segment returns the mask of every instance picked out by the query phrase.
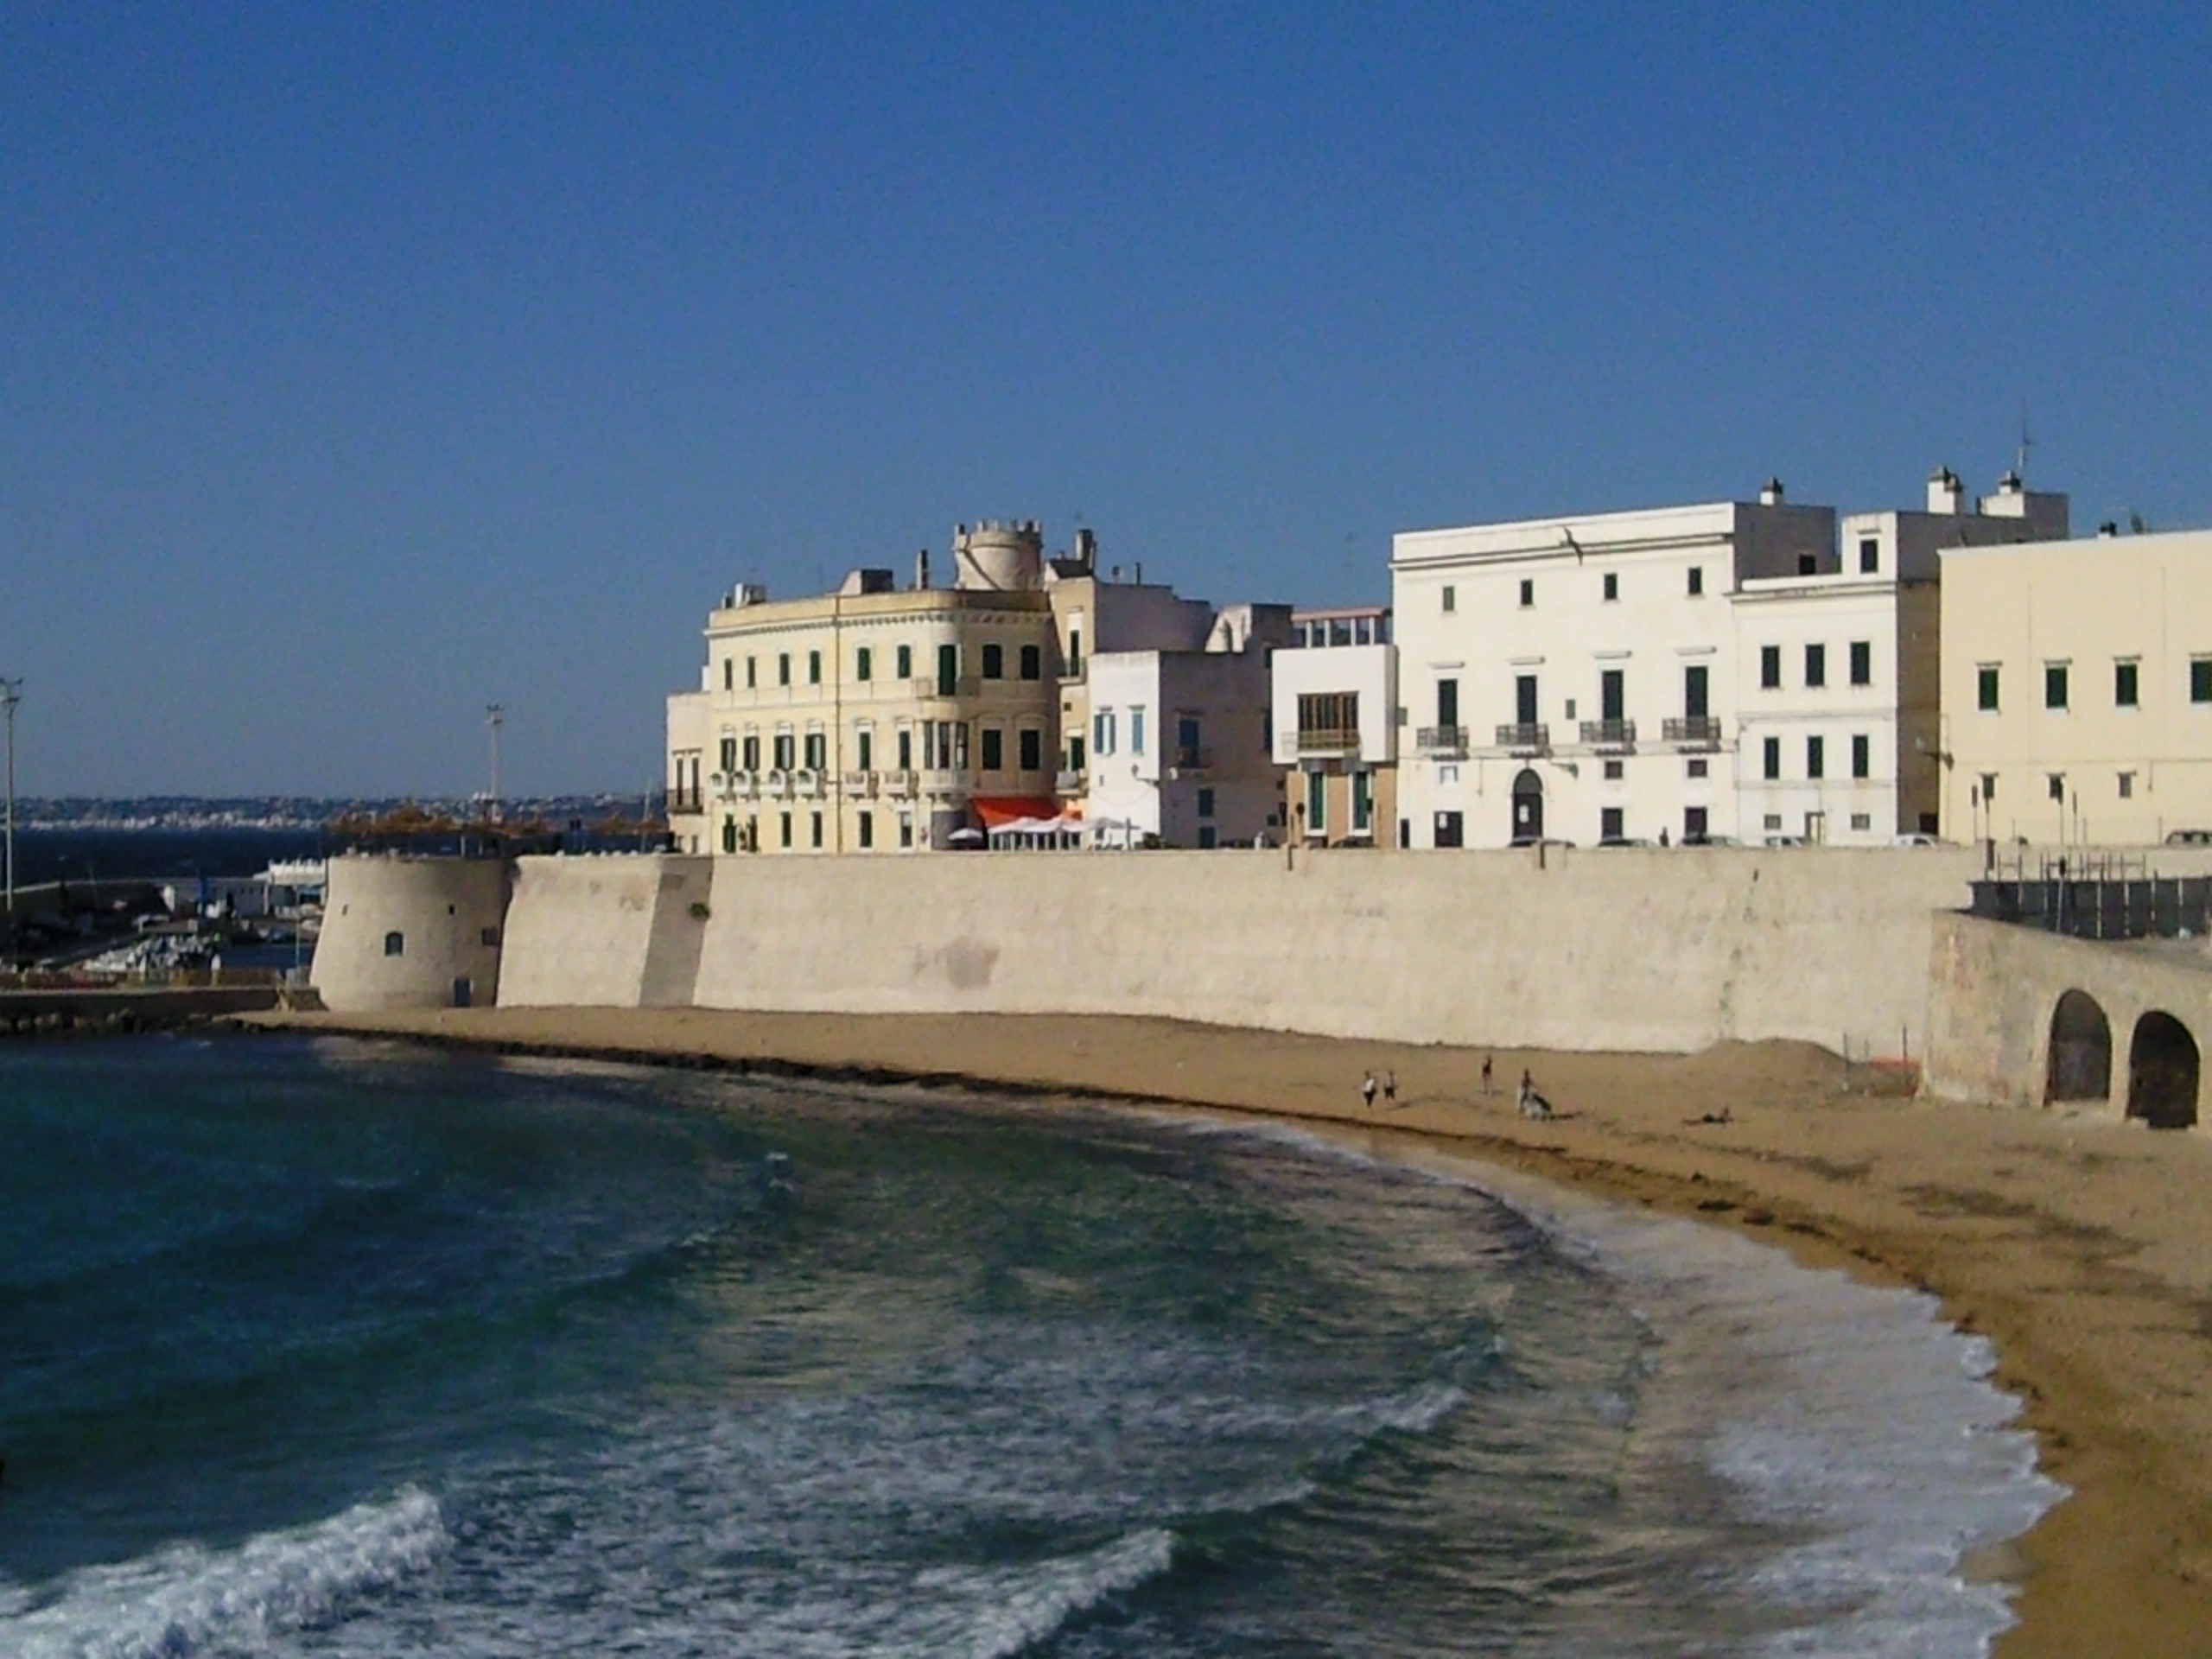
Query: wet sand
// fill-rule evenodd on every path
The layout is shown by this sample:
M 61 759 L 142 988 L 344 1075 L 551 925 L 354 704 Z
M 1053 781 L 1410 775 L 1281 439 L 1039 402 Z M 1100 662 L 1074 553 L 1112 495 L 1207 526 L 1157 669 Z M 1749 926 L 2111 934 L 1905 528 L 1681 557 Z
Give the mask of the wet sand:
M 658 1062 L 682 1059 L 866 1077 L 968 1081 L 1050 1094 L 1129 1097 L 1337 1122 L 1360 1135 L 1415 1136 L 1612 1197 L 1744 1229 L 1808 1262 L 1935 1292 L 1955 1322 L 1993 1341 L 1999 1384 L 2022 1398 L 2048 1472 L 2073 1491 L 1997 1567 L 2020 1580 L 2019 1624 L 1997 1644 L 2003 1659 L 2086 1655 L 2201 1656 L 2212 1652 L 2212 1139 L 2152 1132 L 2100 1116 L 1926 1103 L 1902 1096 L 1892 1077 L 1845 1071 L 1833 1054 L 1798 1044 L 1728 1045 L 1691 1057 L 1494 1052 L 1495 1094 L 1481 1092 L 1483 1052 L 1098 1017 L 749 1014 L 693 1010 L 479 1009 L 378 1016 L 255 1015 L 250 1021 Z M 1535 1123 L 1516 1115 L 1512 1089 L 1525 1065 L 1562 1116 Z M 1363 1105 L 1359 1084 L 1365 1071 L 1395 1078 L 1397 1101 Z

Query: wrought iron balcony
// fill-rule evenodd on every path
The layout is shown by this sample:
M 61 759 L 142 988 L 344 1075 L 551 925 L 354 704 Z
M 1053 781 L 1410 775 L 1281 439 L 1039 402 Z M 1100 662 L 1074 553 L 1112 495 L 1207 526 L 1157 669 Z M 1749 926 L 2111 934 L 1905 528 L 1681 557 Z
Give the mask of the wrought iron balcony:
M 1614 720 L 1586 721 L 1580 722 L 1580 741 L 1584 745 L 1599 748 L 1630 747 L 1636 742 L 1636 725 L 1633 720 L 1618 719 Z
M 1721 721 L 1718 716 L 1700 715 L 1665 719 L 1662 730 L 1664 741 L 1672 743 L 1716 747 L 1721 741 Z
M 1496 728 L 1496 746 L 1516 752 L 1544 752 L 1550 748 L 1548 725 L 1540 722 L 1515 722 L 1498 725 Z
M 1469 751 L 1468 728 L 1455 725 L 1416 728 L 1416 748 L 1422 754 L 1452 757 L 1464 757 Z

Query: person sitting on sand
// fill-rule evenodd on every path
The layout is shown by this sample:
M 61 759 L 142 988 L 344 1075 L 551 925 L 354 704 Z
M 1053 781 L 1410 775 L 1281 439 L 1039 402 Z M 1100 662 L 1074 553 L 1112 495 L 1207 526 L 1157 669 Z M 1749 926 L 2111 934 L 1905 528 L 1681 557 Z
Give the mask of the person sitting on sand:
M 1535 1087 L 1530 1071 L 1524 1069 L 1518 1088 L 1517 1103 L 1519 1112 L 1523 1117 L 1547 1121 L 1555 1116 L 1549 1103 Z

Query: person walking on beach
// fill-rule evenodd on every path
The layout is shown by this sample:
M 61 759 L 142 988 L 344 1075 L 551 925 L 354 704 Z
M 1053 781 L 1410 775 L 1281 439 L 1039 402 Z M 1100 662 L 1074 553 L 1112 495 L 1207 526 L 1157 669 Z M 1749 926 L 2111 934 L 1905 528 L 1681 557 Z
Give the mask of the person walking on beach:
M 1395 1069 L 1386 1071 L 1382 1089 L 1383 1098 L 1387 1106 L 1395 1106 L 1397 1097 Z
M 1486 1096 L 1494 1093 L 1493 1080 L 1493 1057 L 1486 1054 L 1481 1068 L 1481 1093 Z
M 1377 1084 L 1372 1071 L 1364 1072 L 1361 1090 L 1363 1104 L 1366 1109 L 1372 1110 L 1377 1089 Z

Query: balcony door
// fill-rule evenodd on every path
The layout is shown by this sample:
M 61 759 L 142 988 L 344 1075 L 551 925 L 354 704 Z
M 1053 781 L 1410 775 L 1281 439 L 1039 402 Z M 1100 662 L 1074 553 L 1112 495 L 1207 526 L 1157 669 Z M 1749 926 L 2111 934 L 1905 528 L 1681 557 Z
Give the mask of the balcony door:
M 1700 721 L 1708 716 L 1708 669 L 1703 665 L 1691 665 L 1685 668 L 1684 688 L 1684 715 L 1688 720 Z
M 1535 675 L 1522 675 L 1516 677 L 1516 722 L 1523 727 L 1531 727 L 1538 722 L 1538 681 Z

